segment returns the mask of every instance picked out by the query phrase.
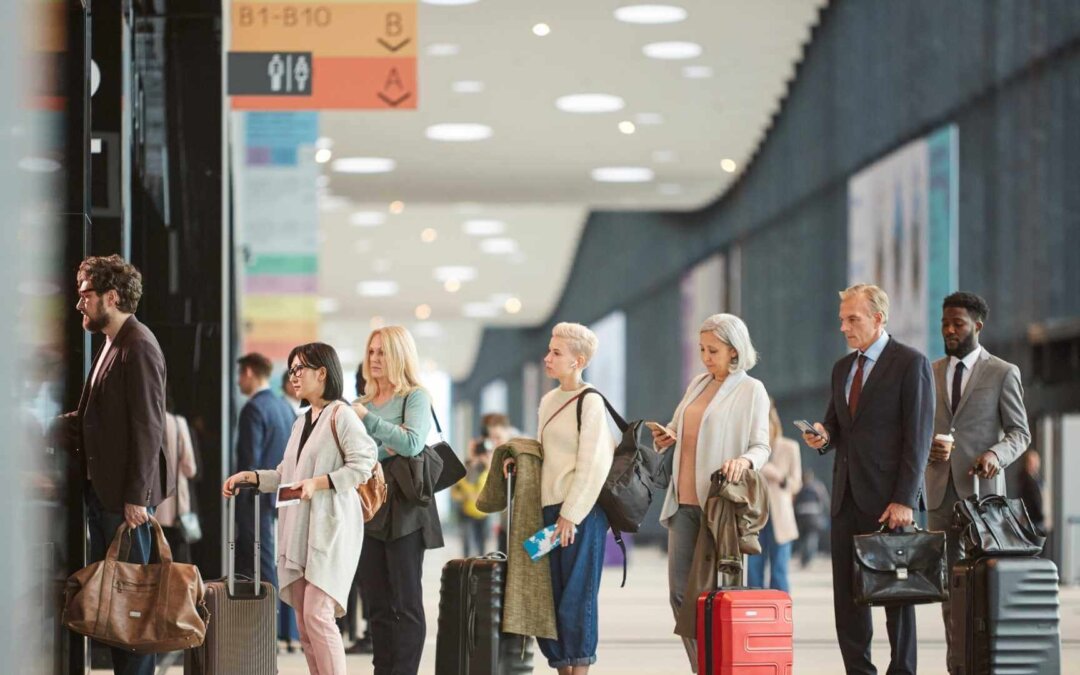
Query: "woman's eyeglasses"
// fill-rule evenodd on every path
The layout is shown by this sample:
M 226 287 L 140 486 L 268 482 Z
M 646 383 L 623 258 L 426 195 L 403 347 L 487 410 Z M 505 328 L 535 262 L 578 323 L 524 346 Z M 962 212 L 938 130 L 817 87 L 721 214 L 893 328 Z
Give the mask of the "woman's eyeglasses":
M 290 378 L 299 378 L 301 372 L 304 368 L 315 370 L 317 369 L 312 366 L 304 364 L 297 364 L 292 368 L 286 371 Z

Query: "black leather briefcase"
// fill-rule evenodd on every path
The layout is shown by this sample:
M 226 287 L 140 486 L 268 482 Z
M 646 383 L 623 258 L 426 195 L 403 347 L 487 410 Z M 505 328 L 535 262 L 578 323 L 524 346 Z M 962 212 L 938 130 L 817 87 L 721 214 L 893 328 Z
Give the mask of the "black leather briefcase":
M 947 587 L 946 536 L 944 532 L 927 531 L 917 527 L 913 532 L 890 533 L 884 525 L 879 532 L 854 536 L 854 594 L 856 604 L 880 606 L 942 602 L 947 599 Z

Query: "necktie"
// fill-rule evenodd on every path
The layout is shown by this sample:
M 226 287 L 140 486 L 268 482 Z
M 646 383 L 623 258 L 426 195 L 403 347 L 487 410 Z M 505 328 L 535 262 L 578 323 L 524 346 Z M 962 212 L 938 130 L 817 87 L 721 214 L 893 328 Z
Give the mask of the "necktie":
M 958 361 L 955 368 L 952 385 L 951 398 L 951 412 L 955 414 L 959 404 L 961 396 L 962 380 L 964 365 L 963 361 Z
M 854 375 L 848 398 L 849 412 L 853 417 L 855 413 L 863 384 L 863 379 L 864 365 L 867 359 L 864 354 L 860 354 L 858 358 L 858 365 Z

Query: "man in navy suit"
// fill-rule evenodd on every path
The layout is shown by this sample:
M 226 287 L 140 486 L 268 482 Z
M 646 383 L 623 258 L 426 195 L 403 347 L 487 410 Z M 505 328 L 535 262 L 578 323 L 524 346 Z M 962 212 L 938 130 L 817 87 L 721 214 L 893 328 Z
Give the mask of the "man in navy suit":
M 831 530 L 835 625 L 847 674 L 874 675 L 878 672 L 870 659 L 873 630 L 870 608 L 856 605 L 853 599 L 853 536 L 877 531 L 884 523 L 889 529 L 911 526 L 915 508 L 922 508 L 922 486 L 933 434 L 935 385 L 927 356 L 891 338 L 885 329 L 889 308 L 888 295 L 875 285 L 857 284 L 840 293 L 840 328 L 851 348 L 857 350 L 836 362 L 832 372 L 830 400 L 824 422 L 814 424 L 818 434 L 803 433 L 806 443 L 823 454 L 835 448 L 831 513 Z M 887 626 L 891 648 L 889 674 L 915 674 L 917 641 L 914 606 L 906 605 L 886 608 Z
M 240 412 L 237 436 L 235 471 L 276 469 L 281 462 L 297 416 L 290 405 L 272 392 L 269 386 L 272 364 L 268 358 L 258 353 L 250 353 L 238 359 L 238 382 L 241 392 L 250 398 Z M 260 542 L 261 546 L 260 567 L 262 578 L 277 587 L 274 524 L 276 517 L 274 497 L 268 494 L 260 497 Z M 254 523 L 253 505 L 250 499 L 240 499 L 237 504 L 236 572 L 245 575 L 253 575 Z

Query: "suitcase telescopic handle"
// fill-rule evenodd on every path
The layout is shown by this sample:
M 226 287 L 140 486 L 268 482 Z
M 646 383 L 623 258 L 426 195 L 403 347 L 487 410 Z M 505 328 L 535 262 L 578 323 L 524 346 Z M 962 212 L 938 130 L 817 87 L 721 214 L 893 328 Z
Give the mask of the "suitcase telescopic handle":
M 510 537 L 513 506 L 513 498 L 514 494 L 513 490 L 516 473 L 516 464 L 512 464 L 508 469 L 507 476 L 507 514 L 506 541 L 507 549 L 506 554 L 509 555 L 511 543 Z
M 228 502 L 227 543 L 227 588 L 230 596 L 235 596 L 235 559 L 236 537 L 236 524 L 235 501 L 242 492 L 248 491 L 252 492 L 254 504 L 254 555 L 253 559 L 254 577 L 254 591 L 257 595 L 261 582 L 261 548 L 260 501 L 258 487 L 255 483 L 241 482 L 234 485 L 236 493 Z

